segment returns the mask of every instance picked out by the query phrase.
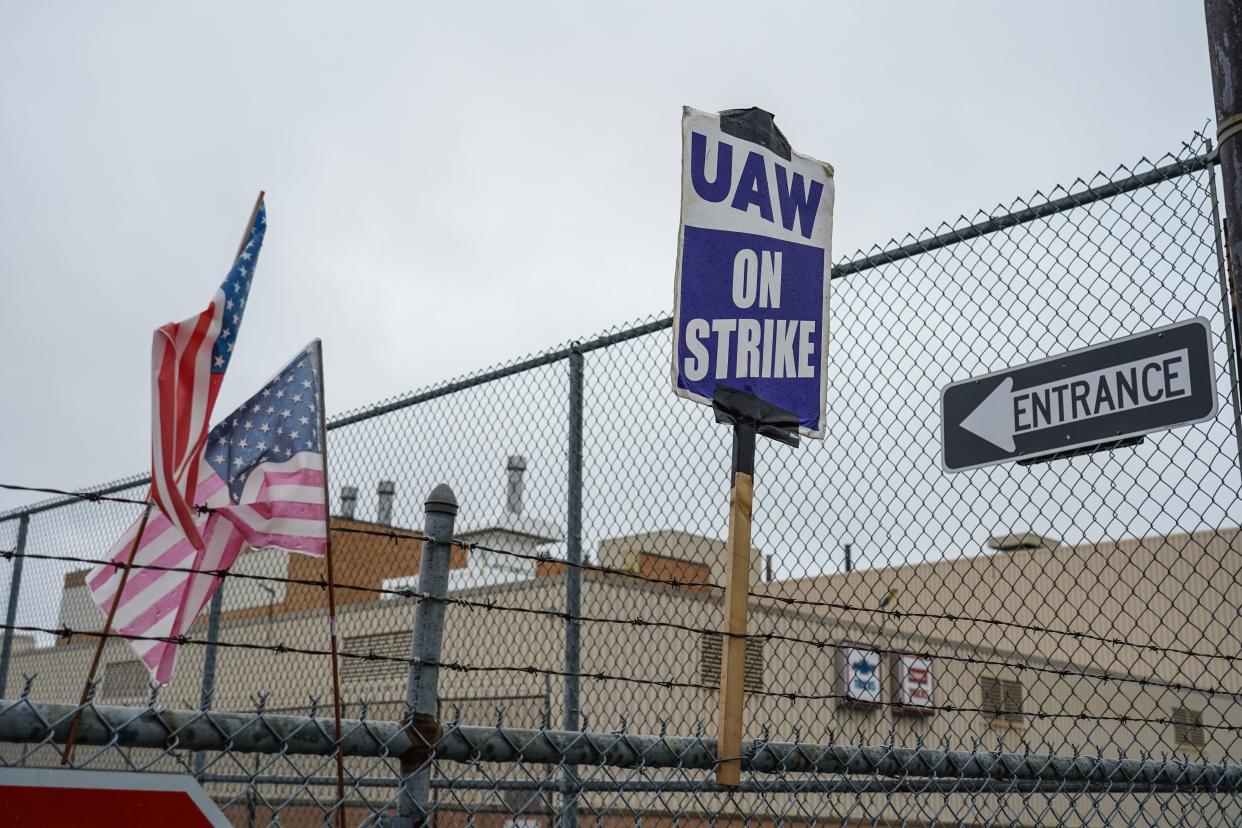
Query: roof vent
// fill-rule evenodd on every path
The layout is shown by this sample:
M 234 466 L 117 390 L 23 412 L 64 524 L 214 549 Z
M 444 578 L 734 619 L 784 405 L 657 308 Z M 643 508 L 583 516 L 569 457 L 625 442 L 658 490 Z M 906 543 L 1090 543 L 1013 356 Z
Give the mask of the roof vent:
M 524 483 L 524 473 L 527 467 L 526 458 L 520 455 L 512 455 L 508 457 L 507 467 L 506 510 L 509 514 L 518 515 L 522 513 L 523 507 Z
M 1042 549 L 1053 550 L 1061 544 L 1057 539 L 1033 533 L 1026 533 L 1012 533 L 1004 535 L 998 535 L 988 538 L 986 545 L 989 549 L 1006 552 L 1031 551 Z
M 390 480 L 382 480 L 378 482 L 377 491 L 378 498 L 376 518 L 376 522 L 382 525 L 392 525 L 393 503 L 395 492 L 395 482 Z
M 340 517 L 348 519 L 355 519 L 358 494 L 358 490 L 357 486 L 347 485 L 341 487 L 340 496 Z

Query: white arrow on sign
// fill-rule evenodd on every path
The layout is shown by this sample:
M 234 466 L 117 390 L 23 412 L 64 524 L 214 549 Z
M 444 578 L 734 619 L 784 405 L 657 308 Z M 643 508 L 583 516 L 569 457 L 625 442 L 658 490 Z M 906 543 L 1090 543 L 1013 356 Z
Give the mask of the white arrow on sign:
M 1012 377 L 1006 377 L 961 423 L 962 428 L 1008 452 L 1015 451 L 1014 434 L 1009 413 L 1012 409 Z
M 1005 377 L 992 391 L 960 424 L 962 428 L 1007 452 L 1015 452 L 1015 435 L 1061 426 L 1115 413 L 1151 406 L 1185 397 L 1191 393 L 1188 350 L 1175 351 L 1015 391 L 1013 377 Z

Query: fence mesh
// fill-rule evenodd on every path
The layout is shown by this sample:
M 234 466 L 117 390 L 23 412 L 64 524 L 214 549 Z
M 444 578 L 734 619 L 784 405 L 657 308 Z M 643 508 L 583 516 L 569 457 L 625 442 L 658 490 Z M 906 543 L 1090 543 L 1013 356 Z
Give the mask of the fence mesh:
M 1242 639 L 1239 518 L 1242 504 L 1234 354 L 1214 206 L 1212 160 L 1199 140 L 1171 156 L 1114 170 L 865 252 L 835 267 L 832 285 L 827 436 L 796 449 L 766 441 L 758 449 L 746 677 L 747 774 L 736 792 L 712 784 L 712 758 L 611 761 L 606 755 L 524 751 L 514 744 L 546 744 L 579 698 L 581 743 L 607 738 L 696 739 L 714 750 L 730 439 L 705 408 L 674 398 L 668 388 L 670 329 L 664 316 L 334 419 L 329 432 L 345 713 L 357 731 L 403 719 L 425 494 L 447 481 L 461 504 L 449 574 L 439 688 L 441 722 L 483 727 L 512 748 L 503 762 L 440 744 L 428 763 L 433 818 L 440 824 L 687 824 L 753 821 L 776 824 L 1237 824 Z M 1048 462 L 945 474 L 940 465 L 939 389 L 946 383 L 1198 316 L 1210 322 L 1220 411 L 1210 422 L 1147 436 L 1139 445 Z M 204 697 L 207 612 L 183 645 L 176 675 L 152 703 L 146 674 L 121 640 L 108 641 L 92 705 L 211 711 L 265 717 L 323 715 L 331 694 L 321 561 L 270 549 L 245 552 L 224 586 L 213 690 Z M 50 722 L 49 705 L 77 702 L 102 622 L 80 574 L 141 512 L 140 504 L 73 499 L 0 514 L 0 550 L 12 552 L 0 586 L 15 604 L 7 676 L 0 726 L 5 766 L 54 764 L 55 728 L 23 740 L 9 737 L 5 718 Z M 179 739 L 155 747 L 105 739 L 74 754 L 81 767 L 195 771 L 237 825 L 320 825 L 342 807 L 352 823 L 379 823 L 393 815 L 402 772 L 393 750 L 350 753 L 346 803 L 335 804 L 335 760 L 273 744 L 251 753 L 174 729 Z M 756 761 L 765 743 L 789 743 L 811 756 L 842 746 L 856 758 L 838 765 Z M 583 363 L 581 490 L 572 490 L 571 361 Z M 1068 764 L 1079 758 L 1097 769 L 1121 760 L 1152 763 L 1152 768 L 1085 777 Z M 920 749 L 956 757 L 930 769 L 894 759 Z M 142 501 L 146 483 L 136 477 L 104 488 L 112 496 Z M 580 667 L 567 669 L 566 625 L 581 629 Z M 566 618 L 566 591 L 581 589 L 580 615 Z M 1003 757 L 1004 770 L 979 771 L 985 757 Z M 572 543 L 581 542 L 583 566 L 565 561 Z M 581 504 L 581 538 L 571 536 L 574 504 Z

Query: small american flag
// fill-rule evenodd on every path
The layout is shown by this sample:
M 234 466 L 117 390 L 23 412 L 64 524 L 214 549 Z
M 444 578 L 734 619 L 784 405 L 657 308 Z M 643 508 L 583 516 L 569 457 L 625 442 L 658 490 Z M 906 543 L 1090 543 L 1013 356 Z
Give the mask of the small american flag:
M 229 569 L 246 546 L 256 548 L 273 547 L 320 556 L 325 552 L 327 525 L 323 464 L 324 441 L 319 426 L 320 407 L 318 350 L 313 343 L 247 402 L 211 430 L 199 469 L 197 490 L 201 501 L 214 510 L 209 515 L 194 517 L 205 546 L 199 551 L 165 515 L 153 515 L 133 557 L 136 567 L 128 579 L 112 625 L 121 636 L 176 637 L 186 632 L 223 580 L 213 573 Z M 108 552 L 109 562 L 95 567 L 86 578 L 93 601 L 108 614 L 140 522 L 136 520 Z M 177 645 L 167 641 L 129 640 L 129 644 L 161 684 L 172 677 Z M 194 574 L 140 568 L 145 566 L 193 568 Z
M 266 229 L 266 210 L 260 196 L 247 239 L 222 285 L 204 311 L 179 323 L 167 323 L 154 332 L 152 350 L 152 498 L 164 516 L 178 526 L 195 548 L 203 548 L 204 542 L 194 517 L 200 458 L 215 400 L 231 357 Z

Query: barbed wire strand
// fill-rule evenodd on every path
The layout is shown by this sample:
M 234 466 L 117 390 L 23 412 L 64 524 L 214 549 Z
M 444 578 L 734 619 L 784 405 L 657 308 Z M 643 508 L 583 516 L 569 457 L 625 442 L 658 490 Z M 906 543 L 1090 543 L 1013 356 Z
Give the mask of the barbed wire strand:
M 91 502 L 111 502 L 134 505 L 146 505 L 151 502 L 145 499 L 141 500 L 137 499 L 119 497 L 86 491 L 74 491 L 51 487 L 32 486 L 8 483 L 0 483 L 0 489 L 12 491 L 50 494 L 79 499 Z
M 600 672 L 574 672 L 528 665 L 473 665 L 456 662 L 424 660 L 380 654 L 372 651 L 365 653 L 339 651 L 338 656 L 344 659 L 377 662 L 399 663 L 408 667 L 421 666 L 465 673 L 519 673 L 628 683 L 672 689 L 719 690 L 718 685 L 667 679 L 647 679 Z M 0 624 L 0 630 L 9 629 L 19 632 L 50 634 L 70 640 L 76 636 L 95 638 L 101 637 L 182 645 L 212 646 L 278 654 L 330 656 L 331 650 L 289 646 L 284 644 L 258 644 L 246 642 L 210 641 L 186 635 L 174 636 L 152 636 L 74 629 L 67 626 L 57 629 L 25 625 Z M 1107 714 L 1048 712 L 1041 709 L 1030 713 L 1023 711 L 1020 715 L 1040 719 L 1062 719 L 1130 724 L 1180 725 L 1185 723 L 1173 719 Z M 752 690 L 747 694 L 797 701 L 842 701 L 848 703 L 859 703 L 856 698 L 840 693 L 800 693 L 792 691 Z M 924 711 L 970 713 L 989 715 L 1008 715 L 1007 711 L 976 707 L 952 705 L 927 705 L 919 708 Z M 1242 730 L 1242 725 L 1213 724 L 1203 723 L 1202 728 L 1230 732 Z M 900 702 L 876 701 L 862 703 L 869 707 L 892 707 L 906 709 Z
M 1180 646 L 1133 642 L 1122 637 L 971 615 L 897 610 L 779 595 L 751 590 L 747 595 L 760 601 L 769 601 L 787 606 L 881 615 L 897 620 L 913 619 L 984 625 L 1018 630 L 1030 634 L 1054 635 L 1154 653 L 1211 660 L 1220 659 L 1231 664 L 1242 660 L 1242 656 L 1221 651 L 1203 651 Z M 573 562 L 552 557 L 544 553 L 521 552 L 462 539 L 451 539 L 450 543 L 470 551 L 482 551 L 547 565 L 569 567 L 678 589 L 723 591 L 723 587 L 715 583 L 677 578 L 661 578 L 626 569 L 585 562 Z M 203 570 L 136 564 L 134 566 L 168 571 L 305 585 L 326 589 L 326 580 L 293 579 L 276 576 L 258 576 L 224 570 Z M 385 538 L 393 542 L 436 540 L 419 531 L 390 527 L 355 527 L 331 526 L 333 532 Z M 58 494 L 91 502 L 105 501 L 148 506 L 151 501 L 0 482 L 0 488 Z M 1131 675 L 1125 679 L 1142 684 L 1234 696 L 1242 695 L 1221 689 L 1205 689 Z M 823 648 L 841 645 L 829 642 L 761 632 L 747 637 L 785 641 Z M 338 586 L 345 589 L 406 597 L 416 597 L 407 590 L 347 584 Z M 1103 679 L 1099 674 L 1087 672 L 1061 672 L 1059 668 L 1037 668 L 1031 665 L 1004 663 L 992 665 Z M 70 556 L 46 556 L 55 559 L 121 568 L 125 564 Z M 605 623 L 635 624 L 634 619 L 597 619 Z M 596 618 L 561 616 L 567 620 L 592 621 Z M 213 513 L 211 506 L 199 505 L 199 513 Z M 0 557 L 12 558 L 16 552 L 0 550 Z M 667 623 L 645 620 L 646 625 L 661 626 Z M 21 553 L 27 557 L 38 557 L 30 553 Z M 957 661 L 970 657 L 956 656 Z
M 669 629 L 703 635 L 716 635 L 768 642 L 779 641 L 823 649 L 843 650 L 854 646 L 843 642 L 794 636 L 773 632 L 728 633 L 714 628 L 646 618 L 639 616 L 627 617 L 574 614 L 559 610 L 525 607 L 446 596 L 434 596 L 408 588 L 389 588 L 337 582 L 336 589 L 454 605 L 466 608 L 531 615 L 559 620 Z M 1083 677 L 1109 682 L 1129 683 L 1184 692 L 1196 692 L 1242 699 L 1242 693 L 1215 687 L 1207 687 L 1132 674 L 1112 674 L 1100 667 L 1095 670 L 1036 665 L 1028 662 L 966 656 L 953 652 L 930 651 L 925 654 L 938 659 L 976 666 L 995 667 L 1067 677 Z M 235 572 L 230 570 L 209 570 L 153 564 L 134 563 L 131 568 L 205 575 L 218 578 L 311 587 L 326 591 L 326 579 L 309 579 Z M 20 558 L 107 565 L 120 570 L 125 564 L 115 561 L 100 562 L 85 557 L 0 550 L 0 560 Z M 883 654 L 906 654 L 908 649 L 870 646 L 871 650 Z

